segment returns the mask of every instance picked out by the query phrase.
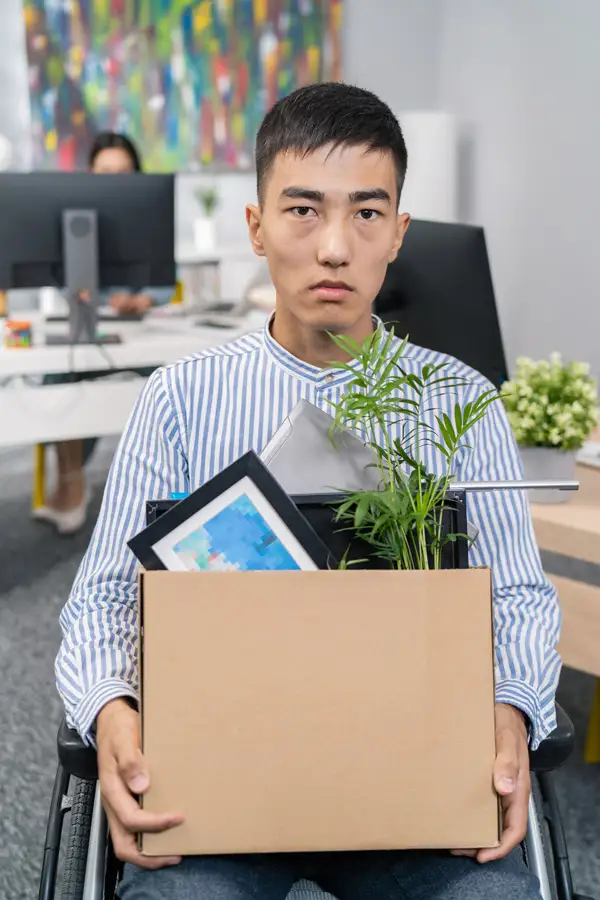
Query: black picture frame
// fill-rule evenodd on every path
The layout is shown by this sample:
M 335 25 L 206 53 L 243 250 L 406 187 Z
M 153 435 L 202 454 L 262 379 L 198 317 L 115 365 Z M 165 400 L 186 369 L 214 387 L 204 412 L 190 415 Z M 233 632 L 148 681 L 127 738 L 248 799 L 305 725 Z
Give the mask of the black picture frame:
M 160 517 L 174 508 L 174 506 L 186 498 L 181 498 L 177 499 L 173 498 L 150 500 L 146 501 L 146 527 L 147 527 L 154 523 Z
M 250 480 L 318 569 L 338 568 L 339 563 L 330 550 L 262 462 L 254 451 L 249 451 L 184 499 L 176 500 L 149 501 L 147 505 L 147 520 L 154 519 L 147 527 L 129 540 L 128 545 L 141 564 L 148 570 L 166 570 L 167 566 L 153 548 L 181 525 L 195 516 L 229 489 L 246 478 Z M 162 507 L 156 516 L 158 505 Z M 153 511 L 148 514 L 148 507 Z

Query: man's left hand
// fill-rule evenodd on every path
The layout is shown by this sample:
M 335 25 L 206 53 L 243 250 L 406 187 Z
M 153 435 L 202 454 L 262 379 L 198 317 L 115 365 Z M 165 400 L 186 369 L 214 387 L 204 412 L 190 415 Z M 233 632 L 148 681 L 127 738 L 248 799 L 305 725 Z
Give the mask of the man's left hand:
M 452 850 L 453 855 L 473 856 L 480 864 L 505 857 L 524 839 L 527 829 L 530 786 L 529 756 L 525 718 L 521 711 L 507 704 L 499 703 L 496 706 L 496 733 L 497 753 L 493 774 L 494 787 L 500 796 L 503 810 L 503 832 L 499 846 L 491 849 L 469 850 Z
M 138 294 L 133 294 L 126 292 L 119 292 L 111 296 L 109 302 L 110 306 L 120 314 L 126 315 L 129 314 L 137 314 L 146 312 L 152 306 L 152 298 L 147 294 L 140 293 Z

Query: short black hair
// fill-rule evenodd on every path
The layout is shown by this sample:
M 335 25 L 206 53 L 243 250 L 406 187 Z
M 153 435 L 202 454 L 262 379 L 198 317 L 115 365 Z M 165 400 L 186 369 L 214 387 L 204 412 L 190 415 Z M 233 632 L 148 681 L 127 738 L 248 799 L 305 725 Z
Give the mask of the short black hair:
M 131 161 L 133 172 L 142 172 L 142 167 L 140 154 L 132 140 L 123 134 L 111 131 L 104 131 L 97 135 L 90 149 L 88 160 L 89 168 L 92 168 L 98 155 L 103 151 L 107 149 L 120 149 L 127 153 Z
M 396 171 L 397 197 L 399 201 L 407 167 L 407 151 L 400 125 L 390 108 L 372 92 L 355 86 L 337 82 L 323 82 L 300 88 L 276 102 L 264 119 L 257 134 L 256 147 L 257 191 L 260 202 L 263 196 L 265 182 L 276 156 L 281 152 L 290 151 L 307 155 L 330 144 L 334 147 L 365 145 L 372 151 L 388 152 L 392 155 Z

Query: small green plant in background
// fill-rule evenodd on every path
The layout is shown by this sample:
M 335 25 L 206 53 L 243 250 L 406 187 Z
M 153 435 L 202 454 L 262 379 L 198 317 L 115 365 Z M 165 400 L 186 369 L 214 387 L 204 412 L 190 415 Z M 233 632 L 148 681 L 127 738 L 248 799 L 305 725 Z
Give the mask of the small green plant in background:
M 396 569 L 440 569 L 444 544 L 466 535 L 443 534 L 443 514 L 449 507 L 447 496 L 449 486 L 454 477 L 453 467 L 458 450 L 466 447 L 465 437 L 497 398 L 496 390 L 488 390 L 473 401 L 454 404 L 452 416 L 440 411 L 435 417 L 437 429 L 424 422 L 424 414 L 440 409 L 435 400 L 467 383 L 463 379 L 444 373 L 448 364 L 424 365 L 421 375 L 406 372 L 402 364 L 408 340 L 396 341 L 393 331 L 381 325 L 361 344 L 343 336 L 330 335 L 335 344 L 351 357 L 352 362 L 335 365 L 353 373 L 347 392 L 339 402 L 332 404 L 335 411 L 331 437 L 335 444 L 337 434 L 347 429 L 362 432 L 374 453 L 374 461 L 380 480 L 379 489 L 346 493 L 336 508 L 336 520 L 372 547 L 375 555 Z M 428 445 L 435 447 L 446 460 L 446 473 L 440 476 L 427 472 L 423 460 L 423 453 Z M 400 423 L 402 439 L 391 438 L 391 428 Z M 353 563 L 345 558 L 343 568 Z
M 598 423 L 598 396 L 596 383 L 590 374 L 590 365 L 580 362 L 563 363 L 560 353 L 553 353 L 549 360 L 534 361 L 523 356 L 517 360 L 514 379 L 504 383 L 501 389 L 501 397 L 517 441 L 521 446 L 548 447 L 569 451 L 580 449 Z
M 213 186 L 207 186 L 196 189 L 194 192 L 196 199 L 201 207 L 204 214 L 207 218 L 211 218 L 218 206 L 219 200 L 217 188 Z

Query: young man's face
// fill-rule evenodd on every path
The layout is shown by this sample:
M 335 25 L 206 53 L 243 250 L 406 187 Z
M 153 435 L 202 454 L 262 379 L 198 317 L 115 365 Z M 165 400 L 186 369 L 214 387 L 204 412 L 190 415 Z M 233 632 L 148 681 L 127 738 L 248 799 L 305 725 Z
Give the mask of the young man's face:
M 263 201 L 260 207 L 247 207 L 247 219 L 255 252 L 266 257 L 277 295 L 277 309 L 284 311 L 305 327 L 351 333 L 370 321 L 371 306 L 382 284 L 388 264 L 396 257 L 409 221 L 408 215 L 397 215 L 397 193 L 395 169 L 391 153 L 370 152 L 363 146 L 343 146 L 332 150 L 328 146 L 304 157 L 293 153 L 281 153 L 276 159 L 263 187 Z

